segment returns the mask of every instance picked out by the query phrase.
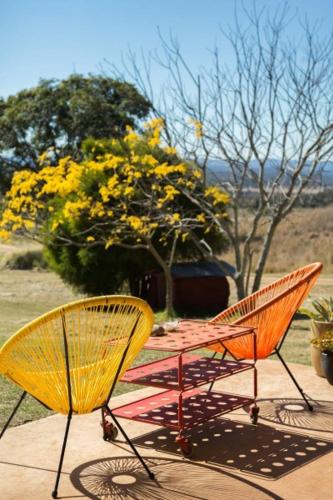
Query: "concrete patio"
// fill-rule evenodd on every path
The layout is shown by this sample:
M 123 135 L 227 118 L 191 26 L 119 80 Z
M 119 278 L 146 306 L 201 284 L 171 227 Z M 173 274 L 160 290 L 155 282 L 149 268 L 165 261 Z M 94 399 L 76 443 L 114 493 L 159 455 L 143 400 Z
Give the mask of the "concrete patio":
M 172 431 L 147 424 L 122 420 L 124 426 L 155 474 L 156 481 L 149 480 L 139 463 L 129 451 L 122 437 L 115 443 L 107 443 L 101 438 L 100 413 L 74 417 L 70 432 L 59 489 L 59 498 L 128 499 L 166 499 L 170 500 L 217 499 L 318 499 L 329 496 L 332 487 L 333 467 L 333 388 L 327 381 L 316 376 L 312 368 L 300 365 L 289 365 L 304 390 L 313 400 L 314 412 L 310 414 L 279 361 L 258 362 L 260 419 L 258 427 L 251 425 L 247 414 L 242 408 L 196 428 L 190 433 L 195 452 L 191 460 L 183 458 L 177 450 Z M 9 429 L 0 442 L 0 498 L 4 500 L 43 500 L 51 497 L 66 421 L 63 415 L 55 415 L 44 419 Z M 238 394 L 251 394 L 252 384 L 250 372 L 245 372 L 216 383 L 214 388 Z M 152 389 L 143 389 L 113 399 L 110 407 L 116 407 L 159 391 Z

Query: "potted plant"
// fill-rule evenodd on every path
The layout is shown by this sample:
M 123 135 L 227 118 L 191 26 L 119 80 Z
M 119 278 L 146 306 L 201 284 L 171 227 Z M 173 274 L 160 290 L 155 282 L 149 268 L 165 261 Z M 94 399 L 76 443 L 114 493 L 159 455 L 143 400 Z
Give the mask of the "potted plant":
M 320 338 L 315 338 L 311 340 L 311 344 L 316 348 L 320 350 L 321 367 L 325 376 L 330 384 L 333 385 L 333 331 L 324 333 Z
M 333 297 L 326 298 L 322 297 L 312 302 L 313 310 L 306 309 L 302 308 L 300 312 L 311 318 L 311 327 L 313 339 L 319 339 L 327 332 L 333 331 Z M 321 364 L 321 360 L 320 349 L 315 344 L 311 343 L 311 359 L 317 375 L 325 377 Z

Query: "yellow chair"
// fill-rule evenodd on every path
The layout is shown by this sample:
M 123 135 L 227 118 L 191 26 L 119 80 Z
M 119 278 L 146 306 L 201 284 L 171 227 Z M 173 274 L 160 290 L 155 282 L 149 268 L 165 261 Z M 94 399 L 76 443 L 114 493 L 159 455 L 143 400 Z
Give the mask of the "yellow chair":
M 131 364 L 150 335 L 153 324 L 153 314 L 148 304 L 140 299 L 127 296 L 105 296 L 81 300 L 60 307 L 36 319 L 21 329 L 6 342 L 0 351 L 0 372 L 21 388 L 24 392 L 0 434 L 1 438 L 24 398 L 27 392 L 51 410 L 67 415 L 67 422 L 55 486 L 52 497 L 57 499 L 57 492 L 72 414 L 82 414 L 101 409 L 103 418 L 104 439 L 111 439 L 115 437 L 116 428 L 106 420 L 110 417 L 116 423 L 133 451 L 144 466 L 150 478 L 154 477 L 109 408 L 109 401 L 116 383 Z

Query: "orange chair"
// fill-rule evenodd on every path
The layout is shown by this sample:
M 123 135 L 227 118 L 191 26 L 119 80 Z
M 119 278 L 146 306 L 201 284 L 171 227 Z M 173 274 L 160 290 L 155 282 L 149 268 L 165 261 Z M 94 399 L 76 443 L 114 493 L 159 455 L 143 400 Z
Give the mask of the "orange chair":
M 294 315 L 305 299 L 316 281 L 322 269 L 322 264 L 318 262 L 301 268 L 289 274 L 245 298 L 216 316 L 211 321 L 215 323 L 229 323 L 257 327 L 257 359 L 264 359 L 271 355 L 276 354 L 289 374 L 307 405 L 310 411 L 314 410 L 289 369 L 280 352 L 283 343 Z M 224 358 L 228 351 L 235 359 L 253 359 L 253 345 L 248 335 L 226 342 L 223 347 L 220 343 L 209 347 L 216 352 L 221 352 Z

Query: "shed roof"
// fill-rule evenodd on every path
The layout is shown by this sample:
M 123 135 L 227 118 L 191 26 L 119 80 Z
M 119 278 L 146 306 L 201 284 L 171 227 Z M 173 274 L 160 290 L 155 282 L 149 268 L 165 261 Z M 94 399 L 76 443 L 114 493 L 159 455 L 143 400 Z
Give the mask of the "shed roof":
M 178 278 L 208 277 L 222 277 L 234 274 L 235 270 L 233 266 L 223 261 L 220 261 L 220 265 L 214 262 L 202 262 L 188 263 L 174 264 L 172 267 L 172 276 Z

